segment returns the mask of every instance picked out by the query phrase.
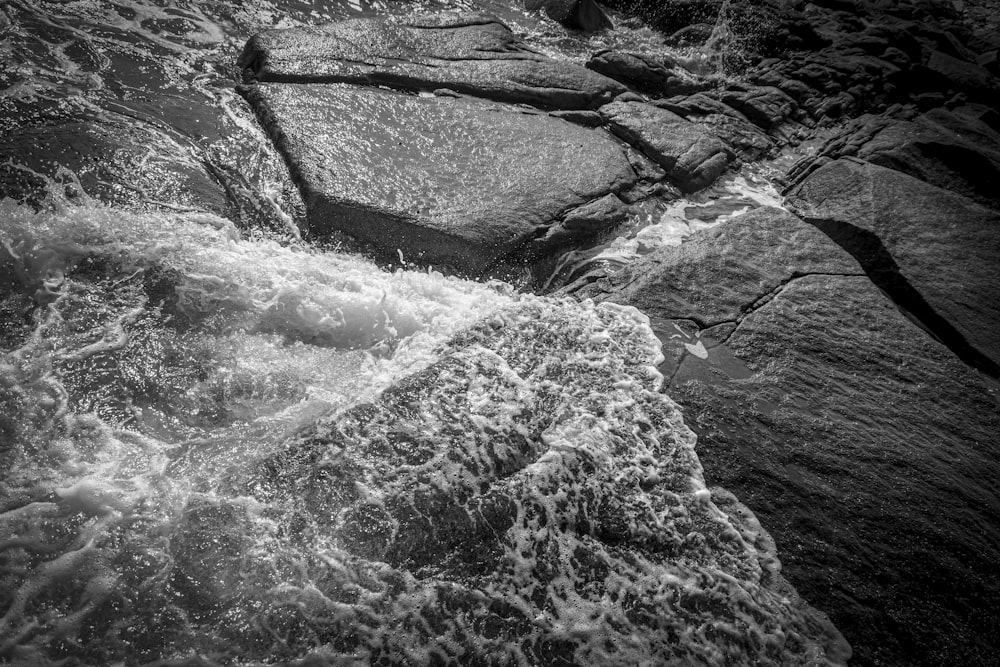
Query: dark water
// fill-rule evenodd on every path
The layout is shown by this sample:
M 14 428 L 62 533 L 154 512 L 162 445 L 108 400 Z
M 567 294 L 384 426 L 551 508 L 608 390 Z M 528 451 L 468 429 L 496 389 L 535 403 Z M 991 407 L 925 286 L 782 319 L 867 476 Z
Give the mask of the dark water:
M 15 2 L 0 4 L 2 44 L 0 262 L 0 659 L 15 664 L 332 664 L 466 662 L 497 664 L 626 664 L 654 654 L 679 664 L 738 664 L 757 654 L 764 664 L 837 662 L 847 651 L 837 632 L 783 583 L 768 534 L 732 495 L 705 487 L 692 436 L 671 400 L 658 392 L 660 351 L 646 319 L 634 310 L 519 296 L 508 285 L 475 283 L 416 269 L 389 271 L 334 247 L 315 248 L 298 237 L 300 205 L 284 169 L 235 90 L 235 59 L 248 35 L 264 27 L 319 23 L 352 16 L 466 7 L 461 3 Z M 606 249 L 620 261 L 705 224 L 673 207 L 634 224 L 634 236 Z M 567 38 L 559 28 L 499 3 L 483 3 L 556 57 L 578 58 L 602 44 Z M 642 46 L 656 41 L 646 30 L 625 24 L 600 40 Z M 617 543 L 645 545 L 634 554 Z

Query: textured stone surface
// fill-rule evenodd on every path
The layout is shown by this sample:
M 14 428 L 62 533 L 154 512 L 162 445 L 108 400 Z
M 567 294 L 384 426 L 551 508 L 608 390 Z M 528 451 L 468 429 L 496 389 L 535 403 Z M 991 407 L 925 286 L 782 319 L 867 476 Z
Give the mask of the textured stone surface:
M 533 50 L 494 17 L 478 14 L 454 15 L 441 14 L 415 19 L 355 19 L 319 27 L 268 30 L 254 36 L 247 44 L 239 62 L 247 80 L 294 82 L 347 82 L 419 90 L 443 88 L 497 100 L 528 103 L 547 108 L 596 108 L 626 90 L 620 83 L 575 64 L 553 60 Z
M 665 169 L 670 179 L 688 193 L 708 186 L 725 170 L 730 161 L 730 154 L 723 142 L 702 128 L 670 111 L 637 101 L 618 101 L 602 107 L 599 111 L 605 117 L 613 132 L 641 150 Z
M 1000 470 L 994 449 L 1000 422 L 998 385 L 957 360 L 952 353 L 907 319 L 864 275 L 855 261 L 817 230 L 787 214 L 764 208 L 698 234 L 679 247 L 660 252 L 637 265 L 626 278 L 595 283 L 580 291 L 583 295 L 639 306 L 650 316 L 668 357 L 662 369 L 672 376 L 667 392 L 681 405 L 687 423 L 695 430 L 707 479 L 733 490 L 759 514 L 776 539 L 786 575 L 808 599 L 829 614 L 855 648 L 852 663 L 871 665 L 967 663 L 988 666 L 1000 658 L 994 641 L 1000 622 L 995 602 L 1000 589 L 992 573 L 1000 554 L 995 528 L 1000 517 Z
M 851 156 L 908 174 L 931 184 L 974 199 L 980 203 L 996 208 L 1000 205 L 1000 128 L 995 128 L 983 119 L 984 109 L 976 106 L 966 106 L 953 110 L 937 108 L 918 115 L 913 110 L 880 116 L 864 116 L 851 122 L 836 136 L 828 141 L 816 155 L 795 166 L 791 173 L 792 179 L 799 179 L 813 169 L 832 159 Z
M 672 375 L 687 356 L 692 342 L 686 331 L 677 333 L 667 321 L 684 320 L 698 331 L 734 327 L 749 312 L 766 301 L 789 282 L 798 277 L 812 274 L 863 275 L 862 267 L 821 232 L 785 211 L 773 208 L 760 208 L 690 237 L 681 246 L 665 247 L 652 253 L 619 272 L 602 277 L 592 275 L 586 283 L 572 285 L 566 290 L 580 298 L 607 299 L 637 307 L 656 321 L 663 338 L 665 363 L 662 369 L 667 376 Z
M 586 129 L 547 115 L 522 113 L 493 103 L 464 98 L 408 96 L 382 90 L 338 84 L 260 84 L 244 90 L 278 148 L 284 154 L 304 195 L 311 233 L 321 236 L 334 230 L 345 232 L 393 255 L 401 249 L 407 261 L 448 266 L 473 274 L 486 270 L 490 264 L 532 239 L 540 238 L 571 209 L 630 185 L 636 178 L 620 146 L 601 130 Z M 577 228 L 572 232 L 551 240 L 560 244 L 591 231 Z M 543 243 L 533 245 L 533 252 L 546 250 Z
M 666 56 L 656 57 L 644 54 L 606 50 L 595 53 L 587 63 L 587 68 L 653 95 L 664 96 L 693 93 L 710 88 L 714 83 L 687 70 L 675 60 Z
M 789 192 L 788 203 L 794 212 L 825 231 L 858 258 L 874 281 L 969 363 L 996 376 L 1000 371 L 1000 294 L 996 289 L 1000 275 L 1000 214 L 963 197 L 894 170 L 846 158 L 822 166 Z

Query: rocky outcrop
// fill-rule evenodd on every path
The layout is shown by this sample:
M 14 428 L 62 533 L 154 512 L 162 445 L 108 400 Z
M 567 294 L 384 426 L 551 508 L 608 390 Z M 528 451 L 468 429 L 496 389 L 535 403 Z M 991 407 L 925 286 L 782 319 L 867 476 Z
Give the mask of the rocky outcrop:
M 737 155 L 745 161 L 754 161 L 770 156 L 778 146 L 781 139 L 777 140 L 752 122 L 743 114 L 711 95 L 702 93 L 692 95 L 672 97 L 653 101 L 653 105 L 670 111 L 701 126 L 704 130 L 720 139 Z M 784 133 L 776 129 L 775 134 L 783 138 Z
M 665 360 L 661 370 L 670 378 L 693 349 L 689 333 L 707 331 L 718 337 L 738 326 L 743 317 L 764 304 L 787 284 L 805 275 L 864 275 L 862 268 L 844 252 L 838 250 L 823 233 L 783 210 L 765 207 L 743 215 L 732 221 L 694 235 L 679 247 L 666 247 L 654 252 L 619 272 L 604 275 L 594 274 L 564 290 L 580 298 L 592 298 L 598 301 L 610 300 L 631 305 L 652 317 L 662 337 Z M 674 320 L 683 328 L 674 331 Z
M 772 530 L 788 577 L 807 598 L 826 611 L 852 641 L 857 664 L 936 664 L 959 661 L 986 665 L 1000 658 L 991 636 L 1000 622 L 994 601 L 1000 590 L 991 574 L 1000 553 L 994 530 L 999 512 L 995 480 L 1000 474 L 993 447 L 1000 420 L 995 384 L 959 361 L 950 351 L 912 323 L 862 272 L 857 262 L 815 228 L 783 212 L 763 208 L 692 237 L 680 246 L 652 254 L 621 275 L 578 286 L 577 295 L 639 306 L 650 317 L 668 356 L 661 369 L 671 377 L 667 391 L 681 405 L 687 423 L 695 430 L 707 478 L 737 492 Z M 927 632 L 944 618 L 948 619 L 947 632 Z
M 712 88 L 715 83 L 688 70 L 675 58 L 665 55 L 652 56 L 646 54 L 604 50 L 593 55 L 587 63 L 587 68 L 600 73 L 634 88 L 656 96 L 686 95 Z
M 627 90 L 620 83 L 575 64 L 554 60 L 534 51 L 494 17 L 479 14 L 449 15 L 441 14 L 403 20 L 377 19 L 355 19 L 318 27 L 268 30 L 255 35 L 247 44 L 239 62 L 246 81 L 314 83 L 349 83 L 428 91 L 441 88 L 495 100 L 529 104 L 548 109 L 596 108 Z
M 480 274 L 511 251 L 524 247 L 528 255 L 592 234 L 620 220 L 618 212 L 598 221 L 593 211 L 581 215 L 589 224 L 558 224 L 579 207 L 629 186 L 636 178 L 622 149 L 605 132 L 580 127 L 560 119 L 469 98 L 411 96 L 384 90 L 340 84 L 261 84 L 243 90 L 286 160 L 304 195 L 311 233 L 320 237 L 339 230 L 369 243 L 382 253 L 401 253 L 408 262 L 448 266 L 468 274 Z
M 618 101 L 602 107 L 599 111 L 606 120 L 613 132 L 638 148 L 667 172 L 668 177 L 684 191 L 692 192 L 705 187 L 717 178 L 729 165 L 731 158 L 729 150 L 720 140 L 693 123 L 665 109 L 637 101 Z
M 996 377 L 1000 375 L 1000 298 L 995 287 L 1000 276 L 996 259 L 1000 254 L 1000 214 L 963 197 L 894 170 L 847 158 L 822 166 L 788 193 L 789 208 L 822 230 L 857 258 L 873 281 L 962 359 Z
M 841 157 L 854 157 L 908 174 L 931 184 L 968 197 L 982 204 L 996 208 L 1000 205 L 1000 122 L 992 126 L 988 121 L 993 110 L 975 105 L 967 105 L 954 109 L 936 108 L 920 114 L 912 106 L 877 116 L 863 116 L 850 123 L 838 134 L 826 142 L 817 154 L 798 163 L 788 174 L 796 182 L 816 168 Z
M 47 194 L 54 193 L 72 202 L 90 195 L 111 204 L 132 208 L 187 207 L 218 213 L 228 213 L 230 205 L 223 186 L 189 148 L 152 125 L 145 126 L 111 112 L 66 114 L 64 110 L 53 109 L 45 113 L 36 113 L 36 123 L 20 125 L 15 131 L 0 132 L 0 153 L 6 157 L 0 167 L 0 196 L 39 203 Z

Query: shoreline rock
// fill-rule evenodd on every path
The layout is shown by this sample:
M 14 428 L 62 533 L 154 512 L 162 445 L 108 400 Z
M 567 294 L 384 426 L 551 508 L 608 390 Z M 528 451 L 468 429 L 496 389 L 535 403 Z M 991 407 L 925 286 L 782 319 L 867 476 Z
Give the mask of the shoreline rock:
M 828 234 L 860 262 L 874 283 L 910 313 L 961 359 L 995 378 L 1000 376 L 1000 299 L 996 287 L 1000 278 L 1000 213 L 900 172 L 846 157 L 823 165 L 790 190 L 787 200 L 790 210 Z
M 299 84 L 261 83 L 242 90 L 287 162 L 303 193 L 311 234 L 320 237 L 337 229 L 370 243 L 387 255 L 401 252 L 406 260 L 425 265 L 447 265 L 464 274 L 481 275 L 518 248 L 526 247 L 533 256 L 602 231 L 621 219 L 620 212 L 610 211 L 603 219 L 587 213 L 589 225 L 572 225 L 573 210 L 631 186 L 637 179 L 622 149 L 602 130 L 587 129 L 540 113 L 531 113 L 471 98 L 423 97 L 343 84 Z M 559 224 L 568 215 L 571 223 Z

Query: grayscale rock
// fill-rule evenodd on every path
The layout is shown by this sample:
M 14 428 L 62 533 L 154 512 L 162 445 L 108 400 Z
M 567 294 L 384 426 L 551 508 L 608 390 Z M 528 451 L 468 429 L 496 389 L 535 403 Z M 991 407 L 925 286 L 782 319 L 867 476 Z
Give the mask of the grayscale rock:
M 500 104 L 468 98 L 423 97 L 343 84 L 260 84 L 243 89 L 288 164 L 305 200 L 311 234 L 319 237 L 337 230 L 369 243 L 385 255 L 403 254 L 404 261 L 447 266 L 475 276 L 525 244 L 545 236 L 548 230 L 571 209 L 632 185 L 636 177 L 621 147 L 605 131 L 588 129 L 541 113 L 526 113 Z M 560 244 L 595 231 L 576 227 L 551 242 Z M 531 244 L 532 252 L 544 252 L 546 242 Z

